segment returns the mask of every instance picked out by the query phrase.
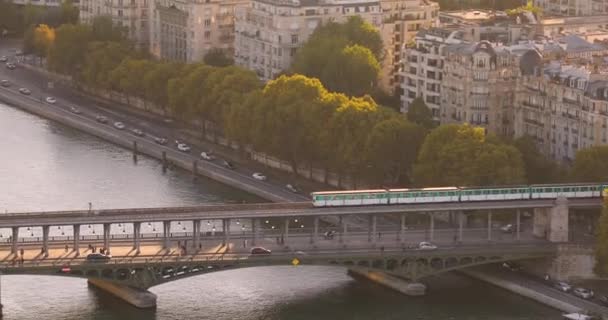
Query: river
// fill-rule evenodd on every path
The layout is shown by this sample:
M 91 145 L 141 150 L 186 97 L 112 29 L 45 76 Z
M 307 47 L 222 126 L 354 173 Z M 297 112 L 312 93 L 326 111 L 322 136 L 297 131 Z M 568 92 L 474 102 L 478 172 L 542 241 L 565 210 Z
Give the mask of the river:
M 101 292 L 88 288 L 84 279 L 43 276 L 1 276 L 1 291 L 4 319 L 102 320 L 197 319 L 415 319 L 474 320 L 481 319 L 512 320 L 535 319 L 559 319 L 559 312 L 479 282 L 457 275 L 446 275 L 430 279 L 428 296 L 420 298 L 409 298 L 371 283 L 356 281 L 349 277 L 344 269 L 336 267 L 262 267 L 219 272 L 160 285 L 149 290 L 158 295 L 157 310 L 140 310 L 129 306 Z M 135 164 L 129 152 L 99 139 L 13 108 L 0 104 L 0 211 L 10 211 L 86 209 L 90 201 L 94 208 L 110 208 L 189 205 L 218 202 L 253 202 L 259 199 L 203 178 L 194 181 L 190 173 L 179 171 L 162 172 L 160 162 L 141 156 Z M 0 233 L 8 236 L 8 229 Z

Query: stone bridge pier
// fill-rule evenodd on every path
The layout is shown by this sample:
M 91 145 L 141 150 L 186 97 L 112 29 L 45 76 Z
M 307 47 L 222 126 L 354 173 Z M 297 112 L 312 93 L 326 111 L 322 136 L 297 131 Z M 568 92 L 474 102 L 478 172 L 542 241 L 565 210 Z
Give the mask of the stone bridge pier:
M 539 238 L 543 238 L 552 242 L 568 242 L 569 228 L 569 216 L 568 199 L 564 197 L 557 198 L 553 207 L 549 208 L 535 208 L 533 215 L 533 235 Z

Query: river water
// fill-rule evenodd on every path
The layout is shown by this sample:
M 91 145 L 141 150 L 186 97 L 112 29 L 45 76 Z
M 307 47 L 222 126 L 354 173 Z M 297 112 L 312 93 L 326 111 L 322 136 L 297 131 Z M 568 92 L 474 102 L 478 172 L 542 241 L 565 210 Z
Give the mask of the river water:
M 101 292 L 88 288 L 84 279 L 43 276 L 1 276 L 1 293 L 5 319 L 54 319 L 61 320 L 84 319 L 142 320 L 155 319 L 227 319 L 423 319 L 468 320 L 486 319 L 509 320 L 538 319 L 559 319 L 559 312 L 495 288 L 458 275 L 446 275 L 430 279 L 428 296 L 420 298 L 409 298 L 371 283 L 356 281 L 346 275 L 345 269 L 334 267 L 263 267 L 225 271 L 181 280 L 150 288 L 159 297 L 157 310 L 140 310 L 129 306 Z M 260 199 L 205 179 L 193 180 L 189 173 L 178 171 L 163 173 L 158 161 L 141 156 L 135 164 L 129 152 L 99 139 L 13 108 L 0 104 L 0 212 L 10 211 L 86 209 L 90 201 L 95 208 L 108 208 L 189 205 L 218 202 L 252 202 Z

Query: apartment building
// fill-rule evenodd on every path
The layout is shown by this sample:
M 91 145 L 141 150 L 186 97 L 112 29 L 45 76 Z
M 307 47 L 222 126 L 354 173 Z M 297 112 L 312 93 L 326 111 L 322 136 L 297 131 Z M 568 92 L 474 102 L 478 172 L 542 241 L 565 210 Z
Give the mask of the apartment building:
M 36 6 L 53 7 L 60 7 L 63 1 L 61 0 L 9 0 L 9 2 L 20 5 L 28 5 L 28 4 Z M 77 1 L 76 3 L 75 1 L 75 5 L 78 5 Z
M 150 35 L 150 51 L 156 58 L 186 62 L 196 62 L 201 61 L 206 53 L 211 49 L 216 48 L 223 49 L 228 56 L 232 56 L 234 48 L 235 9 L 240 6 L 249 6 L 249 0 L 149 0 L 154 2 L 151 12 Z
M 144 49 L 149 46 L 149 8 L 150 0 L 80 0 L 80 14 L 79 18 L 82 23 L 91 23 L 95 17 L 102 16 L 107 16 L 111 18 L 115 25 L 123 26 L 127 31 L 127 34 L 130 39 L 141 48 Z
M 579 16 L 587 16 L 608 14 L 608 0 L 534 0 L 534 4 L 542 9 L 545 15 Z
M 528 135 L 534 137 L 540 150 L 555 160 L 565 163 L 570 163 L 574 158 L 578 150 L 596 145 L 606 145 L 608 140 L 608 73 L 590 72 L 595 67 L 570 65 L 555 61 L 541 66 L 535 66 L 535 72 L 529 72 L 522 77 L 519 91 L 516 98 L 514 130 L 516 136 Z

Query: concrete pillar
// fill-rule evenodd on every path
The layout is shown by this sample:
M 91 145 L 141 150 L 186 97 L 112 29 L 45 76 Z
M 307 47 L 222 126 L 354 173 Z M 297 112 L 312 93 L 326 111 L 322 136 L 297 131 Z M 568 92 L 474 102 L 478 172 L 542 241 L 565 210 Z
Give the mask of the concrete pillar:
M 553 207 L 549 209 L 549 221 L 548 236 L 548 240 L 552 242 L 569 242 L 569 216 L 568 199 L 564 197 L 557 198 Z
M 229 244 L 230 238 L 230 219 L 222 219 L 223 228 L 224 234 L 224 239 L 223 244 L 227 246 Z
M 285 218 L 283 232 L 283 244 L 286 245 L 288 244 L 289 226 L 289 218 Z
M 111 224 L 107 223 L 106 223 L 104 224 L 103 225 L 103 234 L 104 248 L 109 254 L 110 250 L 110 236 Z
M 193 233 L 192 246 L 194 249 L 198 249 L 199 248 L 200 240 L 200 236 L 201 220 L 193 220 Z
M 257 237 L 258 237 L 257 233 L 257 229 L 258 219 L 253 218 L 251 222 L 252 226 L 252 246 L 255 246 L 257 243 Z
M 406 214 L 404 213 L 402 213 L 400 217 L 400 231 L 398 235 L 398 241 L 400 241 L 402 243 L 406 242 L 405 241 L 406 220 Z
M 521 220 L 521 214 L 520 209 L 517 209 L 516 214 L 516 240 L 520 240 Z
M 169 249 L 170 247 L 170 229 L 171 221 L 163 221 L 163 249 Z
M 140 252 L 141 232 L 141 222 L 134 222 L 133 225 L 134 234 L 133 239 L 134 237 L 134 242 L 133 249 L 135 249 L 136 253 L 139 254 Z
M 313 231 L 311 235 L 311 242 L 313 245 L 316 244 L 318 237 L 319 218 L 320 217 L 316 216 L 313 219 Z
M 344 239 L 347 237 L 348 233 L 348 222 L 347 224 L 348 219 L 347 218 L 349 217 L 342 217 L 342 216 L 340 217 L 342 226 L 341 239 L 340 239 L 343 244 L 346 240 Z
M 430 214 L 429 212 L 430 222 L 430 228 L 429 239 L 430 241 L 434 241 L 434 228 L 435 230 L 434 221 L 434 214 L 432 211 Z
M 339 235 L 339 243 L 343 243 L 344 232 L 342 231 L 340 231 L 338 237 Z M 345 220 L 343 216 L 339 216 L 339 226 L 344 226 L 344 220 Z
M 12 227 L 12 240 L 11 253 L 16 254 L 17 254 L 18 241 L 19 233 L 19 227 Z
M 376 242 L 376 235 L 377 223 L 377 219 L 376 215 L 372 214 L 369 217 L 369 221 L 368 238 L 368 242 L 372 242 L 374 245 Z
M 80 236 L 80 226 L 79 224 L 75 224 L 74 226 L 73 224 L 73 251 L 74 251 L 76 256 L 79 256 L 80 254 L 79 250 Z
M 533 235 L 536 237 L 546 239 L 548 231 L 548 214 L 549 208 L 533 208 Z
M 490 209 L 488 212 L 487 230 L 487 237 L 488 241 L 491 241 L 492 239 L 492 212 Z
M 48 242 L 50 226 L 46 225 L 47 226 L 42 226 L 43 236 L 43 245 L 44 257 L 48 257 Z
M 463 241 L 463 227 L 465 216 L 464 211 L 463 213 L 462 211 L 458 213 L 458 241 L 461 242 Z

